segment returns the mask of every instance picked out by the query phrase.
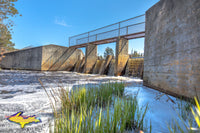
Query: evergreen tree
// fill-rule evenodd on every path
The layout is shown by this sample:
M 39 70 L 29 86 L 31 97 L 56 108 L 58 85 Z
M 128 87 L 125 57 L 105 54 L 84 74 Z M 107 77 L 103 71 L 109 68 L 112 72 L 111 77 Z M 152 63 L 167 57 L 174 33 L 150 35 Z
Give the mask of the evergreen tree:
M 130 57 L 143 57 L 143 54 L 138 52 L 137 52 L 135 49 L 133 53 L 132 51 Z
M 14 47 L 14 43 L 11 42 L 12 36 L 11 37 L 12 28 L 14 23 L 13 22 L 10 18 L 17 16 L 19 13 L 17 9 L 15 8 L 15 4 L 13 4 L 19 0 L 0 0 L 0 47 L 5 47 L 7 49 L 12 49 Z
M 0 31 L 0 47 L 3 47 L 7 49 L 12 49 L 14 47 L 14 43 L 12 41 L 11 43 L 12 36 L 11 38 L 11 33 L 10 32 L 6 26 L 2 24 L 0 24 L 0 28 L 1 26 Z
M 114 56 L 114 52 L 112 48 L 108 47 L 105 49 L 104 56 L 105 60 L 107 56 L 110 55 Z

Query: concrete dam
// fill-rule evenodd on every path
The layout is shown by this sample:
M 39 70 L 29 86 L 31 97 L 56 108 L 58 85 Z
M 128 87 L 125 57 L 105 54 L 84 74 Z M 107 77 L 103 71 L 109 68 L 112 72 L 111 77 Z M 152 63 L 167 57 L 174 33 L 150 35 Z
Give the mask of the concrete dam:
M 6 53 L 4 58 L 1 63 L 1 68 L 12 69 L 38 70 L 45 71 L 72 71 L 84 73 L 102 74 L 119 76 L 131 76 L 143 78 L 143 84 L 147 86 L 175 96 L 182 96 L 191 98 L 195 96 L 200 96 L 200 18 L 200 0 L 161 0 L 147 11 L 146 11 L 145 15 L 142 15 L 110 25 L 98 29 L 74 36 L 69 38 L 69 47 L 67 47 L 52 45 L 43 46 Z M 130 58 L 128 54 L 129 40 L 139 38 L 145 38 L 145 42 L 144 59 L 138 58 Z M 98 59 L 97 50 L 98 45 L 101 45 L 112 42 L 116 42 L 116 50 L 115 57 L 109 55 L 103 60 Z M 78 48 L 82 47 L 86 47 L 85 55 Z
M 12 52 L 4 53 L 5 57 L 2 61 L 1 64 L 1 68 L 8 69 L 28 70 L 49 71 L 71 71 L 75 72 L 84 73 L 86 69 L 85 63 L 86 61 L 85 57 L 82 51 L 78 49 L 74 48 L 70 48 L 56 45 L 45 45 L 47 46 L 43 46 L 25 49 Z M 99 59 L 95 60 L 94 64 L 91 69 L 87 69 L 90 71 L 86 72 L 92 74 L 97 74 L 114 76 L 114 72 L 115 60 L 113 56 L 112 55 L 108 55 L 106 59 L 103 59 L 99 60 Z M 124 74 L 121 75 L 133 76 L 142 77 L 143 69 L 143 63 L 144 59 L 143 58 L 133 59 L 130 58 L 127 62 L 128 62 L 126 66 L 123 69 Z

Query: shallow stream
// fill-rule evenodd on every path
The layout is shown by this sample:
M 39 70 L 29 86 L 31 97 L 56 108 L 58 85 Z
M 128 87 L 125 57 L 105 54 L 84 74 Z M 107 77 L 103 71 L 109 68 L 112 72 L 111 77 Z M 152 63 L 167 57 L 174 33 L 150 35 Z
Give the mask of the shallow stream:
M 42 72 L 32 71 L 2 70 L 0 73 L 0 132 L 11 132 L 9 133 L 18 132 L 23 133 L 32 132 L 48 132 L 49 122 L 53 120 L 53 115 L 49 100 L 44 90 L 38 80 L 40 79 L 47 91 L 54 89 L 58 89 L 60 85 L 65 88 L 71 88 L 74 86 L 86 84 L 95 84 L 104 83 L 110 81 L 120 81 L 124 82 L 128 85 L 125 89 L 126 94 L 135 96 L 134 95 L 138 93 L 138 102 L 140 107 L 144 106 L 148 104 L 149 108 L 146 115 L 147 123 L 151 121 L 152 127 L 152 133 L 168 133 L 169 131 L 167 125 L 175 119 L 179 120 L 177 113 L 181 110 L 177 107 L 181 102 L 174 97 L 173 97 L 147 87 L 142 85 L 143 81 L 142 80 L 129 77 L 118 77 L 83 74 L 80 74 L 72 72 Z M 41 118 L 42 122 L 41 123 L 28 125 L 22 130 L 18 124 L 9 122 L 6 117 L 14 114 L 22 110 L 26 116 L 35 115 Z

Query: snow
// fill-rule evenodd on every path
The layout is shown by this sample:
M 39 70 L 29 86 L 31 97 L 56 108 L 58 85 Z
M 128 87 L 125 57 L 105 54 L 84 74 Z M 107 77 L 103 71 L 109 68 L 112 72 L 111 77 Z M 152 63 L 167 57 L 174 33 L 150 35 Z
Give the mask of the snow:
M 149 88 L 142 85 L 143 81 L 140 79 L 128 77 L 124 77 L 118 76 L 119 77 L 109 76 L 104 76 L 92 74 L 82 74 L 74 72 L 58 71 L 60 72 L 49 72 L 29 71 L 7 70 L 1 70 L 0 73 L 0 131 L 13 133 L 14 132 L 26 133 L 31 132 L 48 132 L 49 122 L 53 120 L 53 111 L 50 105 L 50 101 L 45 91 L 42 87 L 38 80 L 39 79 L 42 81 L 43 85 L 48 92 L 53 89 L 53 90 L 57 90 L 60 88 L 59 86 L 70 90 L 73 86 L 85 84 L 97 84 L 106 82 L 111 81 L 111 82 L 118 81 L 122 81 L 128 83 L 128 85 L 125 89 L 128 94 L 134 95 L 138 92 L 138 102 L 141 107 L 148 104 L 149 108 L 147 115 L 147 119 L 152 121 L 153 132 L 159 133 L 160 132 L 164 133 L 169 131 L 166 124 L 174 119 L 172 118 L 176 118 L 176 110 L 174 107 L 176 106 L 177 102 L 176 98 L 164 94 L 158 91 Z M 21 129 L 19 125 L 14 123 L 9 122 L 6 118 L 6 116 L 10 116 L 20 111 L 23 111 L 25 116 L 35 115 L 40 118 L 43 122 L 36 124 L 26 125 L 24 129 Z M 175 102 L 173 104 L 172 100 Z

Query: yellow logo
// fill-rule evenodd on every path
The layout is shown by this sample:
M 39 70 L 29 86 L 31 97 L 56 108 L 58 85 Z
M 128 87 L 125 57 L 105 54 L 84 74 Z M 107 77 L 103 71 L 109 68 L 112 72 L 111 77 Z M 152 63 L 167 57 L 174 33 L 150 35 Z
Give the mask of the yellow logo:
M 23 112 L 19 112 L 15 114 L 6 118 L 10 121 L 21 125 L 21 129 L 22 127 L 23 129 L 26 124 L 37 123 L 41 122 L 41 120 L 37 118 L 36 117 L 35 115 L 31 116 L 27 116 L 26 118 L 26 116 L 22 116 Z

